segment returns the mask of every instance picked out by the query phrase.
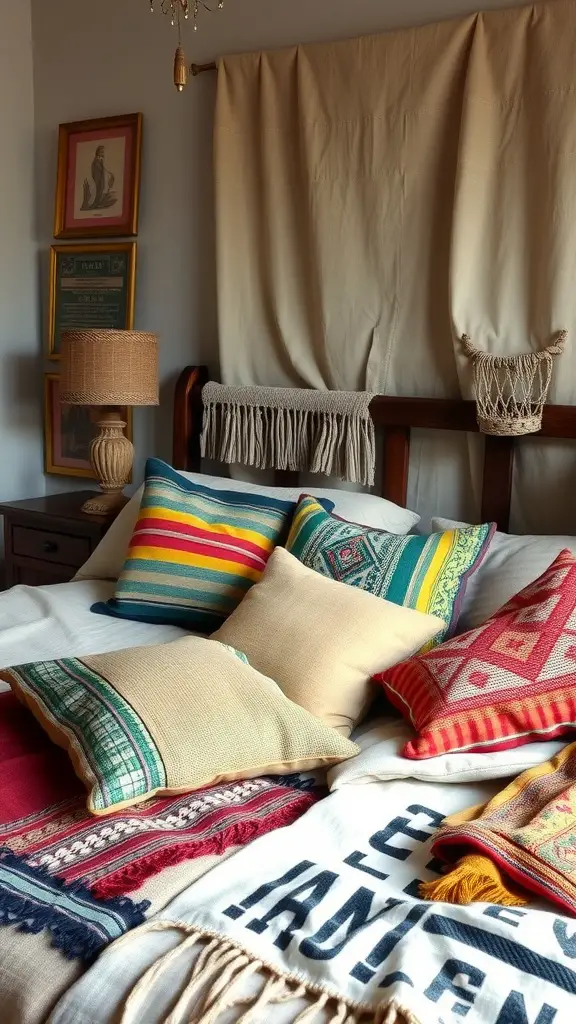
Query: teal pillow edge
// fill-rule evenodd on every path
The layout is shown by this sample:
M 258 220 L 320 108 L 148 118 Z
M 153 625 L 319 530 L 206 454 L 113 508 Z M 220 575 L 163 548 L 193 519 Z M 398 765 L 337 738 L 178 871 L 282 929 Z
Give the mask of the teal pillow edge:
M 451 531 L 442 531 L 442 533 L 453 532 L 461 534 L 474 534 L 477 538 L 476 552 L 464 571 L 459 576 L 458 585 L 450 599 L 450 616 L 446 616 L 447 609 L 439 610 L 432 605 L 426 612 L 439 616 L 447 625 L 434 642 L 435 646 L 454 635 L 470 578 L 477 571 L 485 557 L 497 528 L 496 523 L 487 523 Z M 308 567 L 321 572 L 316 565 L 306 558 L 306 546 L 313 542 L 314 535 L 327 519 L 354 528 L 357 535 L 383 535 L 397 540 L 398 547 L 405 547 L 408 540 L 415 539 L 426 541 L 441 534 L 418 535 L 418 538 L 402 537 L 374 527 L 367 527 L 344 519 L 336 514 L 326 513 L 322 518 L 322 523 L 305 529 L 311 525 L 304 520 L 297 528 L 295 522 L 297 516 L 304 511 L 307 503 L 316 499 L 306 495 L 301 498 L 293 519 L 293 526 L 286 545 L 287 550 Z M 413 604 L 397 600 L 387 591 L 374 595 L 395 603 L 414 608 Z M 335 574 L 330 578 L 339 579 Z M 318 512 L 310 514 L 318 516 Z

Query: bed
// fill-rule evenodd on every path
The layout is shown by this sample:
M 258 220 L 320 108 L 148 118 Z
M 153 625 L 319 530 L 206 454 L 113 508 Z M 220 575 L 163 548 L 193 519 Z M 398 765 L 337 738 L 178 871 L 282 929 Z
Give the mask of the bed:
M 411 730 L 389 711 L 358 729 L 359 756 L 330 770 L 331 793 L 285 830 L 270 832 L 243 849 L 227 848 L 223 857 L 191 860 L 158 874 L 139 896 L 153 900 L 148 922 L 112 944 L 87 972 L 52 949 L 43 934 L 24 935 L 0 928 L 0 983 L 5 1024 L 100 1024 L 196 1020 L 205 1024 L 225 1022 L 375 1022 L 441 1024 L 465 1018 L 476 1024 L 559 1024 L 572 1019 L 576 982 L 572 920 L 547 903 L 536 902 L 529 912 L 485 906 L 432 909 L 418 897 L 418 883 L 439 873 L 429 848 L 436 829 L 445 816 L 491 799 L 507 779 L 553 756 L 566 745 L 559 739 L 492 754 L 450 755 L 429 761 L 409 762 L 399 754 Z M 81 578 L 72 583 L 36 589 L 19 587 L 0 598 L 0 666 L 166 643 L 186 634 L 182 628 L 95 617 L 89 607 L 112 596 L 115 584 L 112 580 Z M 378 397 L 370 409 L 382 439 L 381 496 L 397 506 L 406 506 L 411 429 L 476 431 L 474 403 L 433 399 Z M 175 399 L 173 463 L 178 470 L 200 473 L 201 388 L 209 376 L 203 367 L 189 367 L 180 376 Z M 495 522 L 502 533 L 508 529 L 515 443 L 511 438 L 486 438 L 480 520 Z M 544 410 L 543 437 L 576 439 L 576 408 L 550 406 Z M 535 564 L 547 565 L 572 538 L 536 542 Z M 297 474 L 276 472 L 275 486 L 298 488 Z M 304 906 L 283 890 L 296 880 L 302 883 Z M 118 528 L 116 543 L 127 542 L 131 527 Z M 217 949 L 221 921 L 226 921 L 226 937 Z M 202 1016 L 194 1016 L 198 1000 L 204 999 Z M 270 881 L 268 865 L 278 866 Z M 506 572 L 504 557 L 496 567 Z M 279 908 L 278 895 L 289 901 Z M 30 977 L 31 957 L 37 967 Z

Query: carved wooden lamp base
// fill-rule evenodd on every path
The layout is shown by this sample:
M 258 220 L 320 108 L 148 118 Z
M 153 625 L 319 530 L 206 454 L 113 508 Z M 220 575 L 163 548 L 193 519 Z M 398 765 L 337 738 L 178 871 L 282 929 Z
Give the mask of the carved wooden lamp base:
M 82 511 L 96 515 L 108 515 L 120 510 L 129 499 L 122 493 L 130 477 L 134 450 L 124 431 L 126 425 L 121 410 L 126 407 L 159 405 L 158 376 L 158 340 L 156 335 L 144 332 L 99 329 L 91 330 L 63 331 L 62 338 L 61 402 L 89 407 L 100 431 L 91 446 L 91 463 L 102 494 L 96 494 L 83 505 Z
M 116 510 L 120 510 L 129 499 L 123 492 L 124 488 L 129 480 L 133 462 L 134 448 L 124 432 L 126 424 L 122 417 L 120 409 L 112 407 L 98 408 L 96 421 L 100 429 L 91 446 L 91 463 L 102 492 L 93 496 L 82 507 L 83 512 L 98 515 L 108 515 Z

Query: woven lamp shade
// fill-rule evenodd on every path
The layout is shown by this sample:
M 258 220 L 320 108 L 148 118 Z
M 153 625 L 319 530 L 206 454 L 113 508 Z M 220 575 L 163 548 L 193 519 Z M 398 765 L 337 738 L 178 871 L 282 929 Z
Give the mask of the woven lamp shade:
M 64 332 L 62 336 L 62 364 L 61 399 L 63 403 L 91 406 L 150 406 L 159 404 L 158 379 L 158 342 L 155 334 L 134 331 L 93 330 Z

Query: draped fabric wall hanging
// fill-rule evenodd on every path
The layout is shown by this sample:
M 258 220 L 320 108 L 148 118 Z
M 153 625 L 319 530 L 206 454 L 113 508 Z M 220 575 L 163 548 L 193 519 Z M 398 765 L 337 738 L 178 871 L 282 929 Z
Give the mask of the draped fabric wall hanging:
M 505 356 L 543 348 L 558 329 L 567 328 L 570 340 L 553 379 L 549 402 L 576 403 L 576 314 L 576 66 L 573 43 L 576 36 L 575 0 L 551 0 L 534 6 L 479 15 L 401 32 L 225 59 L 220 63 L 215 134 L 221 376 L 225 383 L 376 391 L 387 394 L 471 397 L 471 371 L 457 339 L 466 332 L 476 346 Z M 443 436 L 415 439 L 409 501 L 426 515 L 440 512 L 472 517 L 477 509 L 481 441 Z M 518 529 L 575 532 L 576 518 L 561 497 L 575 481 L 576 451 L 528 440 L 517 463 L 514 524 Z

